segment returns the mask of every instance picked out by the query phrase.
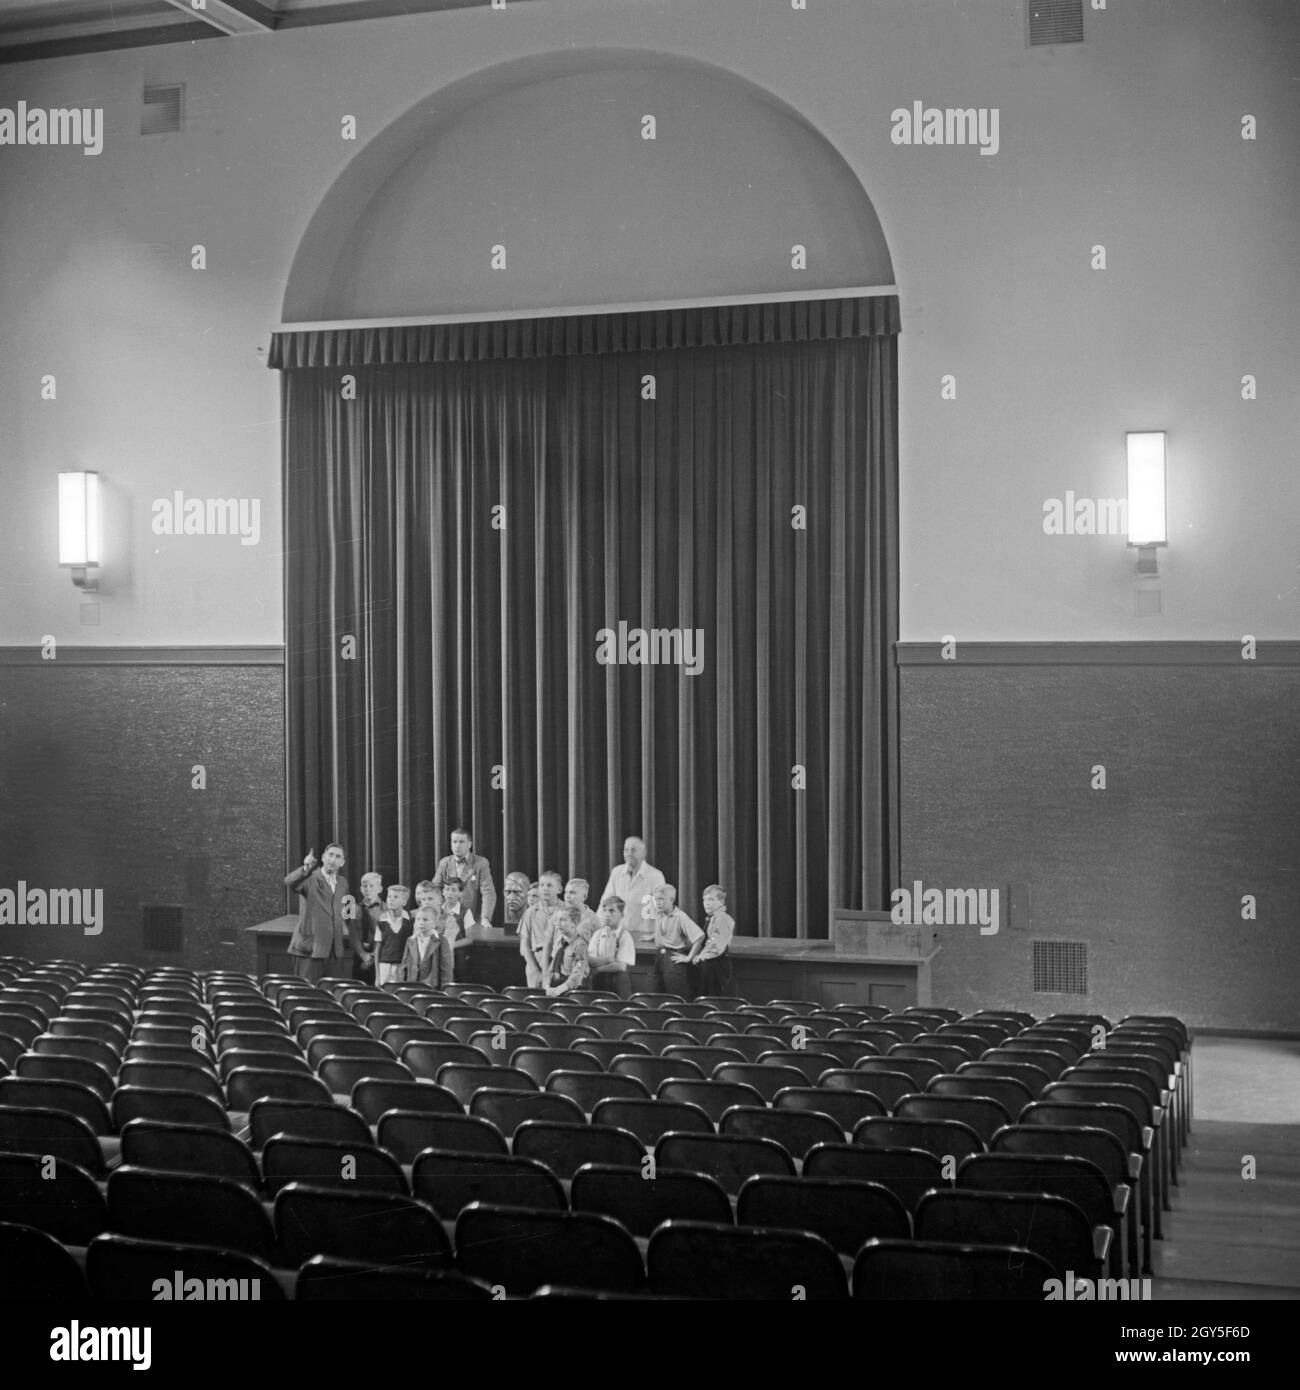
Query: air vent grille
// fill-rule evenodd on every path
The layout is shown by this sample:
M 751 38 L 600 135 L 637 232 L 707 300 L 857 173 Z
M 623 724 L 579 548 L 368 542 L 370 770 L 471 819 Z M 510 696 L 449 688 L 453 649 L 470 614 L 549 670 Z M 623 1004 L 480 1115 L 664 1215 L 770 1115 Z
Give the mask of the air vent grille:
M 1087 943 L 1079 942 L 1034 940 L 1032 944 L 1033 988 L 1034 993 L 1086 995 L 1088 991 L 1087 960 Z
M 1083 0 L 1026 0 L 1028 40 L 1030 46 L 1052 45 L 1083 42 Z
M 141 125 L 141 135 L 153 135 L 179 132 L 182 126 L 184 89 L 183 84 L 144 86 L 142 100 Z
M 145 950 L 172 953 L 180 952 L 182 948 L 183 908 L 176 906 L 145 905 L 142 910 L 142 944 Z

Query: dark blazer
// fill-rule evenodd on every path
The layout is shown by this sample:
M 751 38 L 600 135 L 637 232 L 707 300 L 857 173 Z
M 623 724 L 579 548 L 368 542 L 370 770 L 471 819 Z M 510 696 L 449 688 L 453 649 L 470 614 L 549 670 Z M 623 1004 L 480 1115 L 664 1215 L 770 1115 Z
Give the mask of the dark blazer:
M 335 892 L 331 893 L 319 864 L 306 871 L 300 866 L 285 877 L 284 883 L 300 895 L 299 919 L 288 949 L 289 954 L 320 959 L 346 956 L 348 945 L 355 951 L 359 950 L 356 922 L 343 920 L 341 903 L 350 890 L 345 876 L 341 873 L 337 876 Z
M 431 938 L 429 949 L 425 955 L 421 955 L 419 938 L 415 934 L 406 940 L 402 965 L 401 978 L 406 982 L 427 984 L 436 987 L 452 982 L 453 959 L 451 942 L 443 932 L 439 931 Z
M 457 879 L 463 883 L 462 903 L 480 923 L 486 918 L 490 921 L 494 915 L 497 901 L 497 897 L 489 863 L 485 858 L 472 852 L 466 857 L 464 873 L 458 873 L 454 856 L 449 855 L 440 860 L 432 881 L 439 886 L 452 879 Z

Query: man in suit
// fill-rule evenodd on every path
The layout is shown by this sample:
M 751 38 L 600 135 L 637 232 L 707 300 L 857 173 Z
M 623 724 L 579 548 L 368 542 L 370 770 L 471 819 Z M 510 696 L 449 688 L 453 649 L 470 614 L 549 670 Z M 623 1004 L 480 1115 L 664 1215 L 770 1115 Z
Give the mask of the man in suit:
M 472 853 L 472 837 L 468 829 L 458 827 L 452 831 L 450 839 L 452 853 L 440 860 L 432 880 L 439 887 L 454 879 L 462 883 L 462 904 L 482 928 L 490 927 L 496 905 L 496 892 L 489 863 L 485 858 Z
M 300 867 L 286 876 L 284 882 L 300 896 L 299 920 L 287 951 L 294 959 L 294 973 L 314 984 L 328 973 L 341 973 L 341 962 L 354 950 L 364 964 L 370 960 L 359 940 L 355 921 L 356 905 L 349 893 L 347 880 L 340 871 L 345 861 L 344 849 L 335 842 L 326 846 L 319 864 L 311 849 Z

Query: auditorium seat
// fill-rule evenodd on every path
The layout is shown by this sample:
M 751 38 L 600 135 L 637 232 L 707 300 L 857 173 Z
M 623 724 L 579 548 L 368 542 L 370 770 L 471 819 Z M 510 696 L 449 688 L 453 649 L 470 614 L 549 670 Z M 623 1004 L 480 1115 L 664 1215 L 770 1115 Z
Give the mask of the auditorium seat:
M 548 1093 L 572 1100 L 584 1115 L 589 1115 L 600 1101 L 612 1098 L 651 1098 L 651 1093 L 644 1083 L 633 1076 L 604 1072 L 566 1071 L 562 1070 L 554 1073 L 547 1080 L 545 1089 Z
M 248 1112 L 255 1100 L 267 1098 L 330 1102 L 333 1094 L 320 1078 L 285 1070 L 272 1070 L 240 1066 L 234 1069 L 226 1078 L 226 1091 L 229 1110 L 236 1112 Z
M 1058 1079 L 1062 1072 L 1070 1065 L 1071 1059 L 1033 1040 L 1026 1042 L 1022 1035 L 1007 1040 L 998 1048 L 987 1051 L 980 1060 L 984 1062 L 1018 1062 L 1035 1066 L 1052 1080 Z
M 759 1063 L 726 1063 L 716 1068 L 710 1079 L 732 1085 L 739 1084 L 749 1086 L 758 1091 L 765 1104 L 770 1104 L 777 1092 L 787 1087 L 800 1087 L 807 1084 L 808 1079 L 803 1071 L 792 1067 L 778 1064 Z
M 317 1068 L 318 1074 L 333 1096 L 348 1097 L 358 1081 L 368 1079 L 398 1081 L 415 1079 L 411 1070 L 396 1059 L 357 1058 L 332 1055 L 325 1058 Z
M 298 1045 L 293 1050 L 300 1055 L 319 1037 L 350 1038 L 361 1041 L 375 1041 L 364 1026 L 356 1023 L 343 1013 L 322 1019 L 309 1020 L 300 1024 L 288 1037 Z
M 859 1251 L 854 1264 L 852 1287 L 854 1300 L 999 1301 L 1043 1302 L 1047 1281 L 1055 1277 L 1052 1266 L 1040 1256 L 1025 1248 L 952 1244 L 940 1242 L 871 1240 Z
M 978 1044 L 980 1053 L 999 1044 L 1013 1034 L 1005 1025 L 985 1020 L 981 1021 L 971 1018 L 963 1018 L 960 1022 L 941 1025 L 933 1031 L 935 1035 L 941 1037 L 948 1036 L 973 1040 Z
M 818 1089 L 852 1091 L 872 1094 L 889 1109 L 904 1095 L 912 1093 L 917 1089 L 914 1079 L 906 1074 L 888 1067 L 869 1071 L 859 1064 L 852 1068 L 838 1068 L 827 1071 L 818 1079 Z
M 742 1033 L 757 1021 L 753 1015 L 739 1012 L 735 1010 L 716 1010 L 705 1014 L 705 1021 L 711 1022 L 718 1033 L 727 1032 Z
M 347 1143 L 370 1144 L 372 1140 L 369 1127 L 363 1117 L 352 1109 L 332 1103 L 262 1099 L 253 1103 L 248 1116 L 250 1139 L 253 1149 L 260 1151 L 271 1138 L 278 1134 L 304 1139 L 320 1139 Z
M 123 1087 L 129 1086 L 172 1091 L 185 1091 L 209 1098 L 219 1104 L 225 1104 L 225 1096 L 219 1082 L 209 1069 L 198 1063 L 174 1064 L 140 1060 L 124 1061 L 118 1073 L 117 1084 Z
M 523 1206 L 536 1210 L 566 1211 L 568 1204 L 560 1181 L 545 1165 L 531 1159 L 505 1154 L 471 1153 L 430 1148 L 420 1153 L 412 1165 L 412 1187 L 415 1197 L 431 1205 L 443 1221 L 453 1221 L 464 1208 L 476 1202 Z
M 436 1000 L 425 1003 L 422 1000 L 417 1010 L 426 1022 L 445 1029 L 449 1020 L 459 1018 L 470 1018 L 477 1019 L 484 1023 L 490 1023 L 494 1016 L 484 1008 L 473 1004 L 468 1001 Z
M 303 1048 L 296 1039 L 285 1030 L 257 1024 L 247 1024 L 239 1019 L 219 1024 L 215 1039 L 215 1045 L 218 1055 L 233 1050 L 250 1050 L 284 1055 L 299 1059 L 303 1058 Z
M 737 996 L 699 996 L 693 1003 L 704 1006 L 711 1012 L 718 1012 L 735 1011 L 744 1005 L 747 1001 Z
M 584 1286 L 617 1292 L 638 1293 L 646 1284 L 642 1257 L 631 1234 L 614 1219 L 595 1213 L 552 1212 L 474 1202 L 456 1218 L 455 1242 L 458 1267 L 471 1276 L 504 1286 L 509 1294 L 526 1295 L 545 1284 Z
M 685 1220 L 670 1220 L 656 1229 L 649 1238 L 646 1262 L 651 1293 L 703 1299 L 741 1300 L 846 1299 L 847 1283 L 841 1259 L 827 1241 L 809 1232 L 715 1224 Z
M 962 1077 L 969 1076 L 979 1078 L 1004 1078 L 1018 1081 L 1032 1099 L 1036 1099 L 1051 1079 L 1047 1073 L 1031 1063 L 1000 1060 L 987 1060 L 987 1053 L 985 1060 L 963 1063 L 955 1074 Z
M 517 1004 L 502 1011 L 496 1020 L 499 1025 L 508 1030 L 522 1033 L 529 1031 L 534 1024 L 550 1023 L 552 1018 L 543 1007 L 519 1005 Z
M 421 1021 L 389 1025 L 383 1028 L 378 1041 L 396 1058 L 409 1041 L 435 1041 L 456 1042 L 454 1035 L 430 1023 Z
M 544 1164 L 563 1182 L 568 1182 L 583 1163 L 592 1162 L 620 1166 L 640 1165 L 646 1155 L 646 1147 L 632 1132 L 607 1124 L 526 1120 L 519 1125 L 514 1134 L 510 1150 L 514 1156 L 533 1159 Z
M 498 1025 L 490 1029 L 475 1031 L 470 1035 L 469 1044 L 476 1049 L 495 1066 L 507 1066 L 514 1051 L 523 1046 L 545 1045 L 542 1039 L 529 1032 L 513 1030 Z
M 95 1238 L 86 1250 L 86 1279 L 93 1299 L 156 1301 L 155 1283 L 162 1280 L 171 1291 L 177 1270 L 182 1271 L 185 1280 L 222 1281 L 222 1300 L 254 1297 L 263 1302 L 284 1300 L 285 1294 L 267 1262 L 251 1256 L 210 1244 L 186 1244 L 106 1233 Z M 228 1281 L 237 1281 L 233 1289 Z
M 507 1139 L 511 1138 L 520 1124 L 530 1119 L 583 1123 L 586 1117 L 583 1107 L 569 1095 L 552 1091 L 528 1092 L 480 1087 L 474 1094 L 468 1108 L 470 1117 L 487 1119 L 496 1126 Z M 585 1077 L 585 1073 L 559 1073 L 548 1081 L 548 1088 L 554 1084 L 558 1076 Z
M 451 1092 L 463 1107 L 468 1107 L 475 1092 L 486 1087 L 502 1090 L 515 1090 L 523 1092 L 535 1092 L 541 1089 L 535 1079 L 524 1070 L 512 1066 L 494 1067 L 477 1054 L 479 1061 L 475 1064 L 455 1062 L 445 1064 L 439 1068 L 436 1084 Z
M 840 1178 L 818 1178 L 805 1176 L 797 1178 L 757 1176 L 746 1181 L 737 1196 L 736 1225 L 811 1231 L 824 1239 L 841 1255 L 852 1257 L 869 1238 L 906 1239 L 911 1237 L 911 1218 L 896 1195 L 880 1183 Z
M 667 1170 L 657 1173 L 653 1181 L 646 1181 L 641 1167 L 591 1163 L 580 1166 L 573 1176 L 570 1197 L 573 1211 L 601 1213 L 617 1220 L 636 1237 L 647 1238 L 663 1221 L 684 1219 L 721 1224 L 733 1223 L 732 1204 L 721 1184 L 704 1173 Z
M 1055 1277 L 1063 1280 L 1070 1270 L 1080 1277 L 1098 1279 L 1104 1271 L 1103 1252 L 1094 1243 L 1094 1232 L 1084 1213 L 1073 1202 L 1052 1194 L 1026 1194 L 960 1189 L 930 1193 L 923 1197 L 915 1212 L 914 1226 L 916 1240 L 1011 1246 L 1029 1249 L 1043 1257 L 1052 1266 Z
M 619 1041 L 629 1026 L 621 1013 L 615 1013 L 591 1011 L 580 1014 L 576 1021 L 588 1029 L 591 1036 L 608 1041 Z
M 384 1192 L 344 1190 L 292 1182 L 277 1193 L 274 1204 L 274 1224 L 281 1267 L 297 1267 L 318 1255 L 415 1268 L 451 1268 L 454 1259 L 451 1243 L 436 1209 L 421 1201 Z
M 445 1088 L 426 1081 L 394 1081 L 374 1079 L 362 1079 L 353 1086 L 350 1105 L 373 1127 L 378 1125 L 381 1118 L 387 1111 L 397 1109 L 432 1114 L 463 1114 L 463 1106 L 459 1099 Z
M 962 1016 L 959 1010 L 943 1008 L 930 1005 L 911 1005 L 900 1011 L 905 1015 L 911 1017 L 935 1019 L 939 1023 L 958 1021 Z
M 923 1031 L 919 1025 L 915 1025 L 913 1029 L 895 1028 L 891 1022 L 883 1021 L 879 1023 L 862 1023 L 851 1026 L 843 1025 L 833 1030 L 830 1036 L 839 1040 L 871 1043 L 879 1054 L 887 1053 L 891 1048 L 905 1043 L 909 1040 L 907 1034 L 911 1030 L 917 1036 Z
M 508 1152 L 507 1141 L 501 1130 L 488 1119 L 460 1114 L 437 1114 L 413 1110 L 400 1109 L 386 1111 L 379 1120 L 377 1140 L 379 1147 L 390 1153 L 402 1164 L 412 1164 L 426 1148 L 477 1154 L 503 1155 Z
M 835 1068 L 851 1068 L 861 1059 L 880 1056 L 880 1051 L 874 1042 L 848 1039 L 838 1035 L 844 1030 L 837 1030 L 837 1034 L 817 1041 L 817 1051 L 835 1058 Z
M 288 1183 L 301 1182 L 314 1186 L 336 1187 L 346 1191 L 379 1191 L 407 1195 L 408 1184 L 400 1166 L 391 1154 L 371 1143 L 346 1142 L 277 1136 L 268 1140 L 261 1152 L 264 1190 L 272 1196 Z
M 304 1262 L 297 1273 L 294 1296 L 298 1301 L 397 1302 L 401 1304 L 410 1301 L 491 1301 L 494 1296 L 491 1285 L 472 1279 L 453 1269 L 442 1270 L 396 1267 L 321 1255 Z
M 221 1246 L 270 1261 L 274 1250 L 274 1232 L 260 1197 L 243 1184 L 221 1177 L 202 1174 L 120 1167 L 110 1173 L 107 1183 L 107 1203 L 114 1232 L 148 1240 L 172 1240 L 200 1244 L 219 1239 Z
M 79 1305 L 87 1296 L 86 1280 L 77 1261 L 55 1237 L 32 1226 L 0 1221 L 0 1300 L 11 1307 L 16 1303 L 37 1301 Z
M 109 1228 L 109 1215 L 105 1200 L 92 1174 L 73 1163 L 61 1161 L 49 1166 L 46 1156 L 0 1151 L 0 1223 L 24 1225 L 38 1229 L 67 1245 L 84 1246 L 96 1235 Z
M 929 1057 L 912 1057 L 897 1051 L 892 1051 L 882 1057 L 862 1059 L 854 1064 L 856 1070 L 871 1073 L 887 1072 L 906 1075 L 912 1082 L 911 1090 L 923 1091 L 931 1078 L 944 1072 L 943 1064 Z
M 681 1016 L 669 1019 L 664 1024 L 663 1031 L 681 1035 L 682 1041 L 691 1041 L 699 1045 L 704 1045 L 719 1031 L 714 1022 L 708 1018 L 702 1016 Z
M 770 1139 L 781 1145 L 796 1161 L 801 1162 L 809 1149 L 818 1143 L 839 1142 L 845 1133 L 838 1123 L 825 1114 L 800 1110 L 778 1109 L 767 1106 L 734 1106 L 725 1111 L 719 1123 L 719 1134 Z
M 195 1066 L 215 1077 L 219 1074 L 217 1065 L 206 1052 L 164 1044 L 141 1043 L 132 1041 L 128 1043 L 123 1056 L 112 1061 L 111 1065 L 105 1062 L 112 1075 L 116 1077 L 122 1063 L 133 1061 Z M 52 1037 L 50 1051 L 57 1051 L 60 1043 L 71 1043 L 86 1047 L 101 1048 L 108 1052 L 106 1045 L 89 1039 L 60 1038 Z M 43 1040 L 37 1038 L 37 1045 Z
M 705 1074 L 696 1063 L 683 1058 L 679 1055 L 666 1053 L 660 1056 L 631 1055 L 625 1054 L 616 1058 L 610 1068 L 612 1074 L 633 1077 L 642 1083 L 650 1095 L 654 1095 L 662 1081 L 677 1078 L 706 1080 Z
M 115 1132 L 106 1103 L 93 1089 L 78 1082 L 31 1077 L 7 1076 L 0 1079 L 0 1107 L 39 1108 L 77 1116 L 84 1121 L 97 1136 L 106 1136 Z
M 813 1112 L 829 1117 L 843 1134 L 850 1134 L 857 1123 L 868 1116 L 882 1116 L 888 1114 L 888 1108 L 881 1099 L 869 1091 L 820 1086 L 816 1087 L 790 1087 L 779 1091 L 773 1101 L 774 1108 L 779 1111 Z
M 631 1028 L 623 1032 L 621 1036 L 622 1041 L 641 1044 L 650 1050 L 652 1054 L 661 1055 L 666 1048 L 679 1045 L 685 1035 L 661 1029 Z
M 952 1045 L 944 1040 L 937 1040 L 934 1034 L 920 1034 L 913 1042 L 896 1044 L 889 1049 L 887 1056 L 926 1059 L 939 1063 L 943 1071 L 952 1072 L 964 1061 L 975 1060 L 981 1055 L 980 1050 Z
M 1026 1125 L 1045 1125 L 1051 1127 L 1077 1127 L 1104 1130 L 1116 1139 L 1126 1154 L 1126 1177 L 1136 1193 L 1142 1249 L 1142 1274 L 1152 1273 L 1152 1243 L 1154 1228 L 1152 1164 L 1144 1147 L 1141 1128 L 1133 1115 L 1124 1107 L 1110 1103 L 1074 1104 L 1059 1100 L 1044 1099 L 1032 1103 L 1021 1113 L 1017 1128 Z M 1078 1156 L 1092 1156 L 1081 1151 Z
M 106 1043 L 121 1056 L 128 1040 L 128 1031 L 117 1025 L 61 1016 L 52 1017 L 46 1029 L 36 1022 L 0 1013 L 0 1030 L 19 1037 L 29 1046 L 34 1037 L 43 1031 L 62 1036 L 82 1036 L 94 1038 Z M 190 1036 L 186 1035 L 181 1041 L 182 1045 L 190 1045 Z
M 705 1173 L 715 1178 L 730 1195 L 735 1195 L 745 1180 L 760 1173 L 794 1176 L 797 1171 L 793 1157 L 781 1144 L 768 1138 L 715 1134 L 672 1132 L 665 1135 L 656 1143 L 654 1153 L 656 1169 L 680 1169 Z
M 706 1045 L 713 1047 L 723 1047 L 741 1054 L 742 1060 L 747 1063 L 757 1063 L 765 1053 L 784 1049 L 784 1042 L 770 1032 L 762 1032 L 754 1034 L 733 1033 L 716 1033 L 710 1036 Z
M 75 1082 L 90 1089 L 106 1103 L 111 1097 L 114 1086 L 113 1075 L 98 1061 L 56 1052 L 30 1051 L 18 1057 L 12 1067 L 14 1075 L 38 1079 Z
M 435 1081 L 440 1068 L 449 1063 L 458 1063 L 479 1066 L 484 1060 L 482 1052 L 466 1043 L 417 1040 L 406 1044 L 401 1051 L 400 1060 L 415 1077 Z
M 164 1124 L 196 1125 L 229 1132 L 231 1125 L 226 1108 L 209 1098 L 190 1091 L 175 1091 L 132 1086 L 118 1088 L 114 1093 L 111 1104 L 113 1128 L 119 1132 L 132 1121 L 143 1120 Z
M 527 1046 L 516 1050 L 511 1059 L 511 1067 L 529 1077 L 539 1089 L 543 1087 L 547 1079 L 553 1072 L 561 1070 L 598 1072 L 606 1069 L 599 1060 L 586 1051 L 577 1051 L 572 1048 L 553 1048 L 537 1046 Z M 494 1069 L 500 1074 L 501 1069 Z
M 285 1072 L 314 1079 L 314 1070 L 301 1056 L 251 1050 L 241 1046 L 222 1052 L 218 1060 L 217 1069 L 224 1085 L 236 1068 L 243 1068 L 258 1072 Z
M 541 1040 L 544 1046 L 558 1050 L 571 1048 L 575 1042 L 582 1038 L 599 1037 L 599 1033 L 585 1024 L 560 1021 L 538 1022 L 530 1026 L 528 1031 Z
M 853 1142 L 867 1147 L 904 1148 L 920 1148 L 942 1159 L 952 1155 L 957 1161 L 971 1153 L 983 1152 L 985 1147 L 978 1134 L 966 1123 L 948 1119 L 933 1119 L 916 1116 L 891 1116 L 886 1118 L 867 1118 L 857 1125 L 853 1133 Z
M 312 1071 L 317 1071 L 326 1058 L 332 1056 L 390 1061 L 396 1060 L 396 1054 L 380 1040 L 370 1036 L 347 1036 L 330 1033 L 316 1035 L 305 1046 L 306 1063 Z
M 616 1057 L 622 1055 L 655 1055 L 645 1045 L 634 1043 L 625 1043 L 617 1039 L 596 1038 L 598 1039 L 580 1039 L 574 1044 L 573 1051 L 582 1053 L 594 1059 L 599 1065 L 601 1070 L 608 1071 L 609 1066 Z
M 987 1146 L 998 1129 L 1012 1122 L 1014 1117 L 996 1100 L 980 1097 L 927 1093 L 903 1097 L 894 1107 L 894 1115 L 901 1118 L 918 1118 L 923 1120 L 956 1121 L 967 1126 L 978 1135 L 983 1145 Z
M 133 1167 L 222 1177 L 242 1183 L 255 1192 L 261 1192 L 261 1177 L 255 1158 L 245 1142 L 231 1133 L 209 1127 L 135 1119 L 126 1124 L 120 1134 L 120 1155 L 122 1164 Z
M 897 1147 L 866 1148 L 855 1144 L 829 1143 L 816 1146 L 804 1158 L 803 1177 L 830 1178 L 879 1183 L 893 1193 L 907 1211 L 912 1212 L 924 1193 L 935 1188 L 943 1189 L 952 1185 L 942 1176 L 942 1159 L 922 1149 Z
M 613 1126 L 631 1133 L 647 1150 L 651 1149 L 664 1134 L 677 1131 L 705 1133 L 715 1133 L 714 1123 L 699 1105 L 659 1099 L 612 1099 L 601 1100 L 592 1112 L 592 1124 Z
M 16 1061 L 27 1049 L 28 1045 L 18 1038 L 0 1030 L 0 1064 L 7 1069 L 11 1068 Z M 33 1046 L 39 1043 L 41 1038 L 48 1036 L 56 1043 L 62 1040 L 53 1035 L 38 1034 L 33 1040 Z M 68 1039 L 68 1041 L 86 1041 L 80 1040 Z
M 1093 1163 L 1083 1158 L 991 1152 L 966 1158 L 959 1167 L 955 1185 L 960 1189 L 1023 1194 L 1052 1194 L 1070 1201 L 1083 1212 L 1093 1230 L 1094 1252 L 1098 1259 L 1108 1258 L 1107 1272 L 1116 1277 L 1123 1277 L 1124 1251 L 1122 1223 L 1113 1208 L 1111 1189 L 1105 1174 Z

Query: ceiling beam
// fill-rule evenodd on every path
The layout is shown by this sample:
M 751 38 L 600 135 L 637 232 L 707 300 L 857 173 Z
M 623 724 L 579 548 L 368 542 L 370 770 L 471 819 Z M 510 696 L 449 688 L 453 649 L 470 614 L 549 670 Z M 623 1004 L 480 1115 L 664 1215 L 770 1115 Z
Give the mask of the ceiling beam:
M 184 13 L 191 19 L 205 22 L 226 36 L 265 33 L 274 29 L 278 21 L 278 15 L 257 0 L 166 0 L 167 4 Z

